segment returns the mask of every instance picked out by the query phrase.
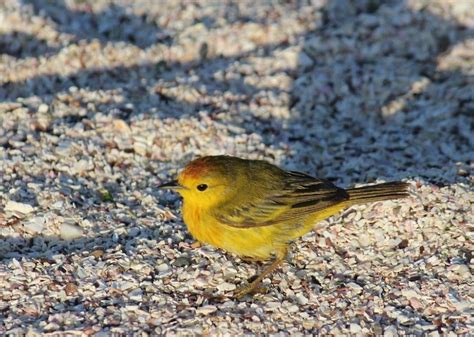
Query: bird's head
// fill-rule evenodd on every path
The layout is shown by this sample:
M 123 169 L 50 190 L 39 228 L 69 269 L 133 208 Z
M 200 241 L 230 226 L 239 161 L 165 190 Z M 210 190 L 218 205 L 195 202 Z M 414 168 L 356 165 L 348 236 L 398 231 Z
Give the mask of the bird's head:
M 177 180 L 164 184 L 158 187 L 174 190 L 180 194 L 183 198 L 185 203 L 192 203 L 197 205 L 202 208 L 211 207 L 227 200 L 232 197 L 235 192 L 237 184 L 236 179 L 238 179 L 238 167 L 241 160 L 237 158 L 225 156 L 208 156 L 191 161 L 179 174 Z

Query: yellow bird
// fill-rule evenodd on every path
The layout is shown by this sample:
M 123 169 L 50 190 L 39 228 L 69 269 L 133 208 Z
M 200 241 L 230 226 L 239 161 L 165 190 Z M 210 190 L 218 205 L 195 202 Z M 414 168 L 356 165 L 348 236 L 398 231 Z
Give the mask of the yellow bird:
M 236 293 L 235 297 L 239 298 L 253 291 L 264 278 L 278 267 L 286 257 L 289 244 L 311 230 L 316 223 L 352 205 L 377 201 L 402 198 L 408 196 L 408 184 L 403 182 L 392 182 L 344 190 L 326 180 L 315 178 L 306 174 L 292 171 L 286 171 L 265 161 L 257 160 L 249 160 L 228 156 L 207 156 L 191 161 L 179 175 L 177 180 L 162 185 L 159 187 L 175 190 L 183 197 L 183 219 L 193 237 L 199 241 L 238 255 L 256 260 L 274 260 L 254 281 Z

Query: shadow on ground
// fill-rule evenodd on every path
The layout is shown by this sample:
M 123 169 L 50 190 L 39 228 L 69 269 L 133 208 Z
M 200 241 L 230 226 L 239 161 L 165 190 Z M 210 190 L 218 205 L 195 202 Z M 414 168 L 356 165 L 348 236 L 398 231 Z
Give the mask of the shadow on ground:
M 109 6 L 98 12 L 93 11 L 91 4 L 86 2 L 77 2 L 74 7 L 68 6 L 64 0 L 57 0 L 53 1 L 43 0 L 22 0 L 24 6 L 31 6 L 34 15 L 44 17 L 52 23 L 58 32 L 74 35 L 74 43 L 83 40 L 90 41 L 96 39 L 103 43 L 120 41 L 133 44 L 141 48 L 145 48 L 159 42 L 171 42 L 170 37 L 157 26 L 155 22 L 144 13 L 141 17 L 134 14 L 122 6 L 111 3 Z
M 314 62 L 312 66 L 301 71 L 295 80 L 292 94 L 294 105 L 289 126 L 307 125 L 301 132 L 302 142 L 301 160 L 315 166 L 320 174 L 332 178 L 351 176 L 353 180 L 341 179 L 347 183 L 364 182 L 380 178 L 387 180 L 409 177 L 419 177 L 438 184 L 452 183 L 463 180 L 456 172 L 456 164 L 467 168 L 473 158 L 474 138 L 474 119 L 471 93 L 474 86 L 472 79 L 461 71 L 438 69 L 439 58 L 474 36 L 474 31 L 454 22 L 448 21 L 425 10 L 414 13 L 406 5 L 404 1 L 331 1 L 323 12 L 324 22 L 319 28 L 306 34 L 304 50 Z M 340 44 L 331 43 L 336 31 L 341 37 Z

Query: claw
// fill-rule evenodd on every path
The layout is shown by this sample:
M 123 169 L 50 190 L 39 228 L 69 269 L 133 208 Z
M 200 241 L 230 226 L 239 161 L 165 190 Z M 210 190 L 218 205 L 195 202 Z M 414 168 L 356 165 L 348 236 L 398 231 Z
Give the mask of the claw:
M 233 298 L 240 299 L 246 295 L 254 292 L 259 290 L 258 287 L 261 282 L 264 278 L 275 270 L 282 262 L 286 255 L 286 251 L 285 254 L 282 254 L 273 261 L 261 274 L 252 277 L 253 281 L 247 286 L 241 287 L 235 294 Z

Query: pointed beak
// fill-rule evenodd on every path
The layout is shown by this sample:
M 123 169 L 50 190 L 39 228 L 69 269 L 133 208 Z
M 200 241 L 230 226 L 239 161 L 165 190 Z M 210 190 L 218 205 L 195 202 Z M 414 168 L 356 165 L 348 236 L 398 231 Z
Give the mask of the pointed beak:
M 156 188 L 163 189 L 177 190 L 185 188 L 184 187 L 178 184 L 177 180 L 173 180 L 175 181 L 171 181 L 160 185 Z

